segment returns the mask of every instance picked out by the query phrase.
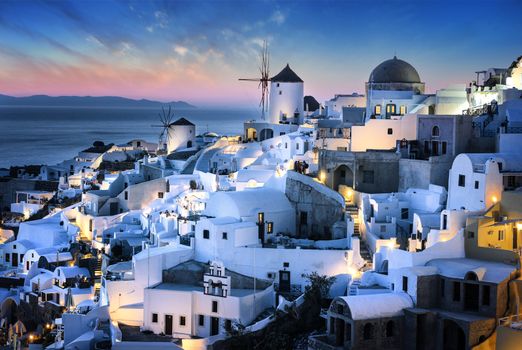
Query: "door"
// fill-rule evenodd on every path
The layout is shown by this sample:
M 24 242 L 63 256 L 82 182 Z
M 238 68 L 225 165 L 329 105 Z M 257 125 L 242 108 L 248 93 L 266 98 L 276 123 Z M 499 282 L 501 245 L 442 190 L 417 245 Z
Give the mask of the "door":
M 165 334 L 168 335 L 172 335 L 173 329 L 173 316 L 171 315 L 165 315 Z
M 19 263 L 18 258 L 18 253 L 12 253 L 12 265 L 13 267 L 17 267 Z
M 515 227 L 513 227 L 513 246 L 512 244 L 513 250 L 517 250 L 518 248 L 518 229 Z
M 118 214 L 118 202 L 111 202 L 110 205 L 110 215 L 114 215 Z
M 219 332 L 219 318 L 215 317 L 211 317 L 211 325 L 210 336 L 217 335 Z
M 290 275 L 290 271 L 280 270 L 279 273 L 279 292 L 290 292 L 291 290 Z

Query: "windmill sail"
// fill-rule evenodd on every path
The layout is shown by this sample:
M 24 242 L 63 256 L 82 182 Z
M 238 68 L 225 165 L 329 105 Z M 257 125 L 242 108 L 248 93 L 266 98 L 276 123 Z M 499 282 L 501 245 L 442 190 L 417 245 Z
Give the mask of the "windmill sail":
M 261 90 L 261 97 L 259 105 L 262 109 L 262 120 L 265 120 L 265 113 L 268 108 L 268 93 L 269 95 L 268 82 L 270 81 L 269 74 L 269 56 L 267 42 L 268 41 L 264 40 L 260 55 L 260 64 L 259 66 L 260 78 L 240 78 L 239 81 L 255 81 L 259 82 L 258 88 L 262 89 Z

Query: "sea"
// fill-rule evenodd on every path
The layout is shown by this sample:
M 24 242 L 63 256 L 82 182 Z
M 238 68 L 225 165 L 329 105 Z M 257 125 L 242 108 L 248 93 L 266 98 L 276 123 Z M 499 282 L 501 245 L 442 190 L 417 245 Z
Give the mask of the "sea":
M 161 128 L 152 125 L 160 125 L 159 116 L 160 109 L 156 108 L 57 107 L 0 107 L 0 169 L 16 165 L 45 164 L 53 165 L 76 156 L 78 152 L 92 145 L 94 141 L 119 144 L 138 138 L 157 143 Z M 183 117 L 194 123 L 198 134 L 209 131 L 224 135 L 237 135 L 243 133 L 243 122 L 257 118 L 261 112 L 255 109 L 213 109 L 195 108 L 191 109 L 175 110 L 173 120 Z

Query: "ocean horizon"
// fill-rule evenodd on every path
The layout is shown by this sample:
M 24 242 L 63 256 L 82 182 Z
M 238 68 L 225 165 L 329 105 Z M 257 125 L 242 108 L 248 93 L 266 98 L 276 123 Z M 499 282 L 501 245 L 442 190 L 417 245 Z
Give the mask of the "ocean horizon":
M 160 109 L 143 107 L 136 108 L 102 107 L 51 107 L 29 106 L 0 106 L 0 168 L 34 164 L 47 164 L 52 165 L 74 157 L 80 151 L 91 146 L 93 142 L 98 140 L 108 143 L 121 144 L 137 138 L 156 143 L 162 128 L 151 126 L 160 124 L 159 117 Z M 256 109 L 193 108 L 174 110 L 173 121 L 183 116 L 195 124 L 197 134 L 211 131 L 223 135 L 243 134 L 243 122 L 258 118 L 261 113 Z

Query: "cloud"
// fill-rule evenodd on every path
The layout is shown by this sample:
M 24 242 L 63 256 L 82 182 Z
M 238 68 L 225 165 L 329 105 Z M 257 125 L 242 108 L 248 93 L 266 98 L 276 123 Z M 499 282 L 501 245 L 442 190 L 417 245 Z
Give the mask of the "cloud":
M 185 56 L 189 50 L 188 48 L 183 46 L 177 45 L 174 48 L 174 50 L 177 54 L 181 56 Z
M 286 18 L 286 16 L 279 10 L 277 10 L 271 15 L 270 20 L 271 21 L 279 25 L 283 24 L 285 22 Z

